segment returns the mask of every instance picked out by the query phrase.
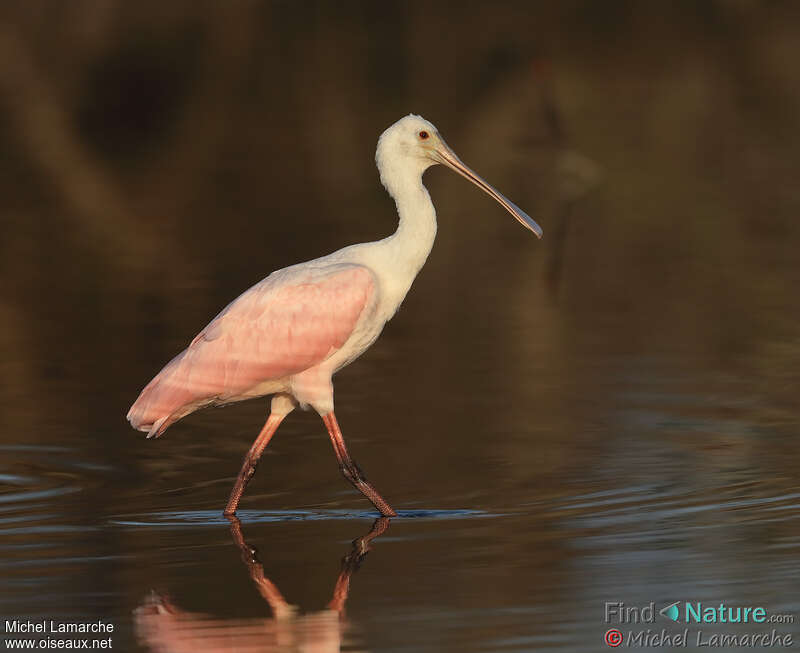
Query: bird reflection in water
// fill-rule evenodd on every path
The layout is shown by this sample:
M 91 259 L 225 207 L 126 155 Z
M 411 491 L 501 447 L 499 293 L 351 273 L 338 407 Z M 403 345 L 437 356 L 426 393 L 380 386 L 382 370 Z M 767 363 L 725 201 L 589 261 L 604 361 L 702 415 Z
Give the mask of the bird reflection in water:
M 164 596 L 154 593 L 135 611 L 134 619 L 137 636 L 142 645 L 155 652 L 180 653 L 184 652 L 201 653 L 302 651 L 310 653 L 339 651 L 347 628 L 344 612 L 352 575 L 358 568 L 371 547 L 370 543 L 388 529 L 390 519 L 385 517 L 377 519 L 368 533 L 354 540 L 352 548 L 342 560 L 342 567 L 334 587 L 331 599 L 325 610 L 302 615 L 298 614 L 298 609 L 286 601 L 275 584 L 265 576 L 262 564 L 258 560 L 255 549 L 245 542 L 240 521 L 234 516 L 230 516 L 231 534 L 253 581 L 262 597 L 269 605 L 274 617 L 265 619 L 220 619 L 204 614 L 184 611 L 174 605 Z

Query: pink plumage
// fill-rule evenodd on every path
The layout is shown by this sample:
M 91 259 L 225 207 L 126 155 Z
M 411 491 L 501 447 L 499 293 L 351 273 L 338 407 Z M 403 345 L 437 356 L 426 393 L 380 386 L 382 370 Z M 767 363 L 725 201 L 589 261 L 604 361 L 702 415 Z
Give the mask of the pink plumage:
M 133 426 L 154 436 L 161 435 L 170 424 L 203 406 L 226 403 L 265 393 L 254 390 L 266 382 L 285 379 L 318 366 L 343 346 L 351 335 L 373 291 L 373 275 L 362 266 L 340 264 L 314 269 L 289 268 L 271 275 L 246 291 L 219 313 L 193 340 L 188 348 L 172 359 L 144 389 L 126 416 Z

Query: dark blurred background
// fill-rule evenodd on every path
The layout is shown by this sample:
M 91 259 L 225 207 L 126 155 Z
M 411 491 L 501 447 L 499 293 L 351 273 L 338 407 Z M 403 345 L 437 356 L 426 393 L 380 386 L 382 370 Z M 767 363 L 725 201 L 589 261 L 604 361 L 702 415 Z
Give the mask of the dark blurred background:
M 513 596 L 514 579 L 564 592 L 563 600 L 595 594 L 551 574 L 569 567 L 583 525 L 561 524 L 552 497 L 654 482 L 681 506 L 709 493 L 710 523 L 731 486 L 744 498 L 794 496 L 797 479 L 800 201 L 800 4 L 789 0 L 486 2 L 182 2 L 72 0 L 3 2 L 0 14 L 0 434 L 10 473 L 77 493 L 55 492 L 52 504 L 10 504 L 11 515 L 65 515 L 69 524 L 98 528 L 96 535 L 67 546 L 103 557 L 124 548 L 114 515 L 181 508 L 220 511 L 243 455 L 265 416 L 263 401 L 193 415 L 154 444 L 129 429 L 123 416 L 143 385 L 231 299 L 274 269 L 387 235 L 396 227 L 395 207 L 380 185 L 373 161 L 377 136 L 409 111 L 431 119 L 458 155 L 540 222 L 546 237 L 539 243 L 478 190 L 445 170 L 433 169 L 425 177 L 439 215 L 438 243 L 401 310 L 371 351 L 337 377 L 337 414 L 358 458 L 390 503 L 408 507 L 502 511 L 533 505 L 535 517 L 519 517 L 531 537 L 495 551 L 499 560 L 538 560 L 496 584 L 498 595 Z M 362 504 L 339 480 L 317 416 L 293 416 L 278 435 L 243 505 L 255 509 Z M 715 577 L 722 588 L 750 574 L 738 543 L 764 555 L 779 538 L 782 557 L 798 554 L 797 500 L 786 500 L 787 524 L 766 528 L 752 507 L 753 532 L 715 535 L 733 562 Z M 23 571 L 7 596 L 44 613 L 63 608 L 55 575 Z M 112 593 L 111 614 L 126 615 L 153 580 L 144 572 L 139 584 L 126 577 Z M 202 586 L 193 593 L 197 609 L 226 611 L 227 597 L 203 597 Z M 54 470 L 51 447 L 63 447 L 75 468 Z M 95 568 L 87 561 L 80 584 L 106 587 Z M 646 591 L 645 576 L 633 574 L 618 594 Z M 787 557 L 773 567 L 765 556 L 763 579 L 785 575 Z M 546 612 L 564 638 L 576 625 Z M 41 608 L 41 594 L 32 578 L 51 587 L 51 602 Z M 548 639 L 576 651 L 590 639 Z M 458 636 L 432 650 L 465 650 Z M 6 533 L 20 548 L 29 532 Z M 656 490 L 626 493 L 635 504 Z M 498 520 L 492 543 L 508 534 Z
M 792 375 L 792 340 L 768 347 L 764 338 L 795 333 L 798 228 L 798 122 L 800 95 L 798 8 L 795 2 L 529 3 L 93 2 L 68 2 L 8 2 L 0 10 L 0 65 L 3 227 L 2 252 L 3 431 L 23 427 L 34 435 L 41 418 L 87 422 L 86 401 L 73 395 L 77 386 L 103 390 L 105 401 L 95 409 L 121 411 L 150 369 L 199 329 L 219 305 L 273 269 L 356 242 L 383 237 L 394 228 L 394 209 L 378 182 L 372 156 L 378 133 L 407 112 L 420 113 L 436 124 L 458 153 L 544 224 L 547 239 L 534 244 L 470 188 L 438 169 L 427 175 L 441 217 L 440 242 L 418 284 L 437 299 L 430 303 L 409 298 L 408 312 L 440 313 L 442 328 L 429 337 L 450 342 L 447 321 L 463 310 L 474 284 L 506 285 L 517 277 L 481 275 L 482 265 L 500 240 L 506 265 L 529 272 L 515 305 L 492 308 L 534 315 L 550 310 L 536 297 L 565 215 L 571 223 L 560 257 L 559 333 L 624 310 L 643 348 L 668 347 L 677 336 L 712 356 L 740 362 L 745 373 Z M 592 194 L 568 210 L 563 209 L 585 190 Z M 412 329 L 408 316 L 396 327 Z

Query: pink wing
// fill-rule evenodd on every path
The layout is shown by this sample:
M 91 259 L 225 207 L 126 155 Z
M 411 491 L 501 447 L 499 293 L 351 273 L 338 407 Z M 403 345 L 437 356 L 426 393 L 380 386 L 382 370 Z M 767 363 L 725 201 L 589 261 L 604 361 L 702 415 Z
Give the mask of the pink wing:
M 144 389 L 128 413 L 128 419 L 135 428 L 150 432 L 150 437 L 159 435 L 174 421 L 202 406 L 234 399 L 263 382 L 287 377 L 319 364 L 329 357 L 347 341 L 372 294 L 374 287 L 373 275 L 367 268 L 357 265 L 342 264 L 323 268 L 290 268 L 271 275 L 241 295 L 222 311 L 192 342 L 189 347 L 171 361 Z

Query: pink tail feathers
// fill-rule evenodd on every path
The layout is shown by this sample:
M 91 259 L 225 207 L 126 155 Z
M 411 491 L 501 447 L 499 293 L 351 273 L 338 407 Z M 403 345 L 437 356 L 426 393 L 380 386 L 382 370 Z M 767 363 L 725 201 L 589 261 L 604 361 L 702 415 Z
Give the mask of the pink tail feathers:
M 171 424 L 192 411 L 191 404 L 198 399 L 185 384 L 186 370 L 185 359 L 189 350 L 185 350 L 169 362 L 146 386 L 128 412 L 127 418 L 134 428 L 148 433 L 148 438 L 159 437 Z

